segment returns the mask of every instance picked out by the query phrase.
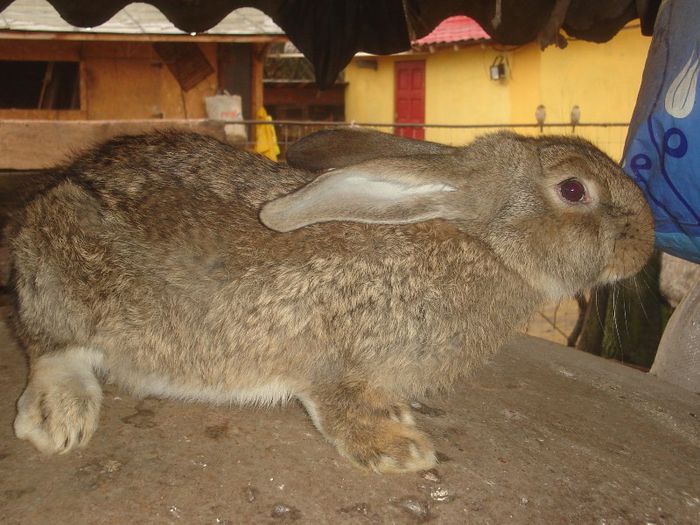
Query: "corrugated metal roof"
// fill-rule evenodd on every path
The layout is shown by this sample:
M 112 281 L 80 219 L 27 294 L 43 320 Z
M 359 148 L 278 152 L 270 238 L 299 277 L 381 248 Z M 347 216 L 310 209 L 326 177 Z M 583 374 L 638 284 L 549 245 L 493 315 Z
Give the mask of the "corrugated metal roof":
M 0 30 L 55 32 L 164 35 L 178 35 L 187 34 L 173 25 L 156 7 L 143 3 L 131 3 L 114 15 L 108 22 L 93 28 L 83 28 L 74 26 L 66 22 L 46 0 L 16 0 L 0 13 Z M 214 35 L 279 35 L 284 33 L 269 16 L 255 8 L 243 7 L 230 13 L 217 24 L 203 34 Z
M 491 38 L 481 27 L 475 20 L 465 16 L 453 16 L 444 20 L 430 33 L 424 37 L 414 41 L 413 45 L 421 46 L 430 45 L 453 44 L 463 42 L 491 40 Z

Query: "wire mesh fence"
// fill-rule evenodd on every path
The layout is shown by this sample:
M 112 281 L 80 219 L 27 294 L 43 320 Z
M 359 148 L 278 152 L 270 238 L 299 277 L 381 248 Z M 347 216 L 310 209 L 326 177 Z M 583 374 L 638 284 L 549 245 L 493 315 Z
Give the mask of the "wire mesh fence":
M 276 120 L 270 121 L 248 120 L 236 122 L 246 129 L 246 146 L 253 148 L 257 130 L 264 126 L 274 126 L 278 144 L 282 153 L 292 143 L 307 135 L 320 130 L 342 127 L 362 127 L 418 139 L 422 139 L 457 146 L 466 144 L 483 134 L 504 130 L 508 130 L 528 135 L 553 134 L 578 136 L 590 140 L 614 159 L 620 161 L 629 123 L 619 122 L 582 123 L 574 126 L 570 123 L 520 124 L 433 124 L 354 122 Z

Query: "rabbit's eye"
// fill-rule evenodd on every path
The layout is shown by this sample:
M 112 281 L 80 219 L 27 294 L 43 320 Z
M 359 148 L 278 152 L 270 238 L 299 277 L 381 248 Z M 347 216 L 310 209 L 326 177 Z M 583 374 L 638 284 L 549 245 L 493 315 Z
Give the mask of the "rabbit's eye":
M 582 183 L 575 179 L 569 179 L 559 184 L 559 190 L 562 197 L 569 202 L 581 202 L 586 195 L 586 191 Z

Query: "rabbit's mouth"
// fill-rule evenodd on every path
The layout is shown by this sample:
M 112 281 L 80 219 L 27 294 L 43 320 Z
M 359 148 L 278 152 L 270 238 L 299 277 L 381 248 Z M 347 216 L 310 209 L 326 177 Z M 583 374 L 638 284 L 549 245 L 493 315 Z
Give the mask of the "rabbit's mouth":
M 599 278 L 599 284 L 609 284 L 633 276 L 641 270 L 650 258 L 653 252 L 654 241 L 653 228 L 643 229 L 639 229 L 636 233 L 638 235 L 630 236 L 627 232 L 621 235 L 616 239 L 612 258 L 603 269 Z
M 611 247 L 610 255 L 598 278 L 599 284 L 608 284 L 631 277 L 640 271 L 648 261 L 653 253 L 655 232 L 654 227 L 654 221 L 650 210 L 638 189 L 634 187 L 639 200 L 628 199 L 624 204 L 618 203 L 607 211 L 610 221 L 602 230 L 608 232 L 607 241 L 602 242 Z

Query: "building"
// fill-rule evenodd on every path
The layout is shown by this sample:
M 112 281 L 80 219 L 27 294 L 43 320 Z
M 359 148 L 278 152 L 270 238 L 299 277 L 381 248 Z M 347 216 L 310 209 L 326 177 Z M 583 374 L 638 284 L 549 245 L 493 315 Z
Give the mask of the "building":
M 265 106 L 272 117 L 277 120 L 325 121 L 330 122 L 344 121 L 344 97 L 347 84 L 343 80 L 343 74 L 331 87 L 320 91 L 315 82 L 313 66 L 290 42 L 272 44 L 266 58 L 264 72 L 264 96 Z
M 602 124 L 589 127 L 576 127 L 575 132 L 591 139 L 615 158 L 621 155 L 628 123 L 636 100 L 650 39 L 642 36 L 638 25 L 629 25 L 605 45 L 569 39 L 566 50 L 551 48 L 541 51 L 535 43 L 517 47 L 505 47 L 492 44 L 487 34 L 471 19 L 459 16 L 445 20 L 430 34 L 414 43 L 412 52 L 389 56 L 357 55 L 344 73 L 348 84 L 345 109 L 347 120 L 376 123 L 421 122 L 432 124 L 481 126 L 476 128 L 408 128 L 418 138 L 456 144 L 468 142 L 476 135 L 496 128 L 491 126 L 524 125 L 517 130 L 524 133 L 541 132 L 534 115 L 539 105 L 545 106 L 545 124 L 562 124 L 543 131 L 565 133 L 572 131 L 571 119 L 577 105 L 581 124 Z
M 68 149 L 74 149 L 83 136 L 98 140 L 116 133 L 141 127 L 158 127 L 159 122 L 169 126 L 174 121 L 206 119 L 205 98 L 223 91 L 240 95 L 242 118 L 254 118 L 263 102 L 263 66 L 266 48 L 272 43 L 286 41 L 284 34 L 264 13 L 252 8 L 241 8 L 231 13 L 205 34 L 191 35 L 176 29 L 159 10 L 147 4 L 129 4 L 103 25 L 90 29 L 73 27 L 63 20 L 46 0 L 16 0 L 0 14 L 0 133 L 0 168 L 30 168 L 45 167 L 60 161 Z

